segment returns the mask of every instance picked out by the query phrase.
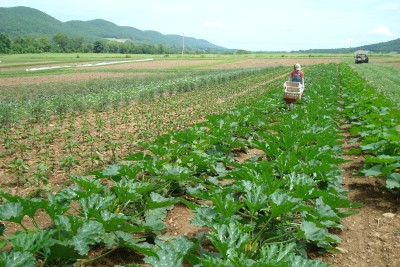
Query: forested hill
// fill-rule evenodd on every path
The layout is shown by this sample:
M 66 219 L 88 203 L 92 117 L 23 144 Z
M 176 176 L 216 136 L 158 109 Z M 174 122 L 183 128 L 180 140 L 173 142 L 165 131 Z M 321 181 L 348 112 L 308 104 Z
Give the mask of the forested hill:
M 394 52 L 400 53 L 400 38 L 386 42 L 378 43 L 376 44 L 366 45 L 359 47 L 359 50 L 367 50 L 373 52 L 379 53 L 379 52 L 383 53 L 387 53 Z
M 293 51 L 291 52 L 300 53 L 352 53 L 360 50 L 367 51 L 375 53 L 390 53 L 394 52 L 396 53 L 400 53 L 400 38 L 386 42 L 384 42 L 373 44 L 356 47 L 348 48 L 326 49 L 313 49 L 305 50 Z
M 45 13 L 38 10 L 26 7 L 13 7 L 11 8 L 0 8 L 0 32 L 7 33 L 10 37 L 14 37 L 24 35 L 30 35 L 36 37 L 43 35 L 51 35 L 59 33 L 73 34 L 72 30 L 68 28 L 65 24 L 58 20 L 50 16 Z
M 19 36 L 28 36 L 38 37 L 44 35 L 51 37 L 56 34 L 61 33 L 71 36 L 82 36 L 89 41 L 93 41 L 100 38 L 107 38 L 126 39 L 143 44 L 160 44 L 167 47 L 175 48 L 182 47 L 182 36 L 178 35 L 165 35 L 155 31 L 143 31 L 133 27 L 120 26 L 108 21 L 100 19 L 88 21 L 74 21 L 62 22 L 39 10 L 27 7 L 12 7 L 10 8 L 0 8 L 0 32 L 6 33 L 9 37 L 13 38 Z M 229 49 L 215 45 L 205 40 L 185 36 L 184 39 L 186 49 L 213 51 L 226 51 Z

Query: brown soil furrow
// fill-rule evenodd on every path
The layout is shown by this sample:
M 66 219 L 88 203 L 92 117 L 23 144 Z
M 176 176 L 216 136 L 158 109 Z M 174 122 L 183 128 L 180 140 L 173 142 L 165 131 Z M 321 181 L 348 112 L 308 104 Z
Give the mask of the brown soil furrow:
M 343 185 L 349 192 L 348 196 L 350 200 L 361 203 L 365 206 L 357 209 L 358 213 L 350 216 L 343 220 L 343 231 L 338 234 L 342 241 L 338 246 L 342 253 L 329 253 L 323 257 L 323 260 L 328 262 L 333 267 L 369 267 L 373 266 L 380 267 L 393 267 L 400 266 L 400 200 L 399 196 L 394 195 L 387 190 L 380 179 L 375 177 L 368 177 L 357 175 L 364 162 L 364 157 L 357 155 L 348 155 L 344 158 L 349 161 L 340 166 L 344 169 L 343 176 Z M 347 137 L 343 146 L 344 151 L 360 144 L 349 144 L 349 137 L 347 132 Z

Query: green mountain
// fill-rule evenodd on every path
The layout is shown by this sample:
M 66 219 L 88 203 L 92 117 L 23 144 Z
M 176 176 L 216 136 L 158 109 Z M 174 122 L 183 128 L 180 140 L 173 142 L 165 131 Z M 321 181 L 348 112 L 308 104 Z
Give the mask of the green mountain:
M 119 26 L 111 22 L 105 20 L 99 19 L 87 21 L 80 21 L 76 20 L 65 22 L 60 21 L 39 10 L 27 7 L 12 7 L 10 8 L 0 8 L 0 32 L 6 33 L 9 37 L 24 36 L 29 35 L 35 37 L 46 35 L 50 37 L 58 33 L 63 33 L 70 36 L 84 36 L 87 41 L 93 41 L 102 38 L 106 38 L 127 39 L 137 43 L 146 44 L 160 44 L 167 47 L 176 48 L 182 47 L 182 36 L 178 35 L 165 35 L 155 31 L 143 31 L 133 27 L 123 26 Z M 205 40 L 191 37 L 184 37 L 185 48 L 193 50 L 218 51 L 228 51 L 228 49 L 220 46 L 215 45 Z
M 388 53 L 395 52 L 400 53 L 400 38 L 386 42 L 361 46 L 357 49 L 360 50 L 365 50 L 377 53 Z
M 50 16 L 45 13 L 35 9 L 26 7 L 13 7 L 11 8 L 0 8 L 0 32 L 7 33 L 10 37 L 14 37 L 24 35 L 30 35 L 36 37 L 43 35 L 53 35 L 62 32 L 68 34 L 73 34 L 72 30 L 65 26 L 65 24 Z
M 310 49 L 306 50 L 292 51 L 294 53 L 353 53 L 360 50 L 367 51 L 375 53 L 400 53 L 400 38 L 386 42 L 383 42 L 379 43 L 366 45 L 357 47 L 346 48 L 326 49 Z

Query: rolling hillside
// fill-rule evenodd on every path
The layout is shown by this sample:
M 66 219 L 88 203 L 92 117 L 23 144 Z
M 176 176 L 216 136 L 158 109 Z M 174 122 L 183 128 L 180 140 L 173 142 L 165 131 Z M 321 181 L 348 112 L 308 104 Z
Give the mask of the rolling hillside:
M 26 7 L 15 7 L 11 8 L 0 8 L 0 32 L 7 33 L 10 37 L 14 37 L 24 35 L 30 35 L 35 37 L 43 35 L 53 35 L 61 32 L 70 35 L 76 34 L 80 34 L 80 32 L 76 33 L 62 22 L 50 16 L 45 13 L 35 9 Z
M 359 47 L 359 50 L 367 50 L 373 52 L 379 53 L 379 52 L 383 53 L 387 53 L 394 52 L 400 53 L 400 38 L 393 40 L 376 44 L 366 45 Z
M 111 22 L 101 19 L 86 21 L 73 20 L 73 21 L 62 22 L 51 16 L 39 10 L 27 7 L 0 8 L 0 32 L 8 34 L 11 38 L 29 35 L 34 37 L 38 37 L 44 35 L 51 37 L 56 34 L 63 33 L 69 36 L 84 36 L 87 42 L 92 42 L 101 38 L 127 39 L 136 43 L 145 44 L 160 44 L 166 47 L 177 49 L 179 50 L 182 46 L 182 35 L 161 34 L 160 32 L 147 30 L 145 31 L 132 27 L 124 26 L 119 26 Z M 395 52 L 400 53 L 400 38 L 391 41 L 349 48 L 321 49 L 310 49 L 306 50 L 292 51 L 294 53 L 352 53 L 359 50 L 367 50 L 376 53 L 386 53 Z M 184 36 L 185 48 L 192 50 L 224 52 L 232 50 L 213 44 L 205 40 Z
M 62 22 L 39 10 L 27 7 L 12 7 L 10 8 L 0 8 L 0 32 L 6 33 L 12 38 L 18 36 L 30 35 L 35 37 L 46 35 L 50 37 L 58 33 L 63 33 L 70 36 L 84 36 L 87 41 L 93 41 L 102 38 L 106 38 L 127 39 L 137 43 L 161 44 L 167 47 L 182 47 L 182 36 L 178 35 L 165 35 L 155 31 L 143 31 L 133 27 L 123 26 L 119 26 L 111 22 L 105 20 L 99 19 L 88 21 L 75 21 Z M 229 49 L 215 45 L 205 40 L 189 37 L 185 37 L 185 48 L 196 50 L 217 51 L 226 51 Z
M 298 53 L 353 53 L 360 50 L 367 51 L 375 53 L 400 53 L 400 38 L 386 42 L 383 42 L 379 43 L 366 45 L 357 47 L 346 48 L 326 49 L 311 49 L 305 50 L 293 51 L 291 52 Z

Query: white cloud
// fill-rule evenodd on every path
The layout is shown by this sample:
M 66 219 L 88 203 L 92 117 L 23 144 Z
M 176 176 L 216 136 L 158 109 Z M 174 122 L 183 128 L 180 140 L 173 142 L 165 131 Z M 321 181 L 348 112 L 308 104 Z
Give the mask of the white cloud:
M 395 34 L 390 31 L 388 27 L 384 26 L 380 26 L 376 27 L 372 30 L 368 32 L 368 34 L 375 35 L 379 35 L 394 36 Z

